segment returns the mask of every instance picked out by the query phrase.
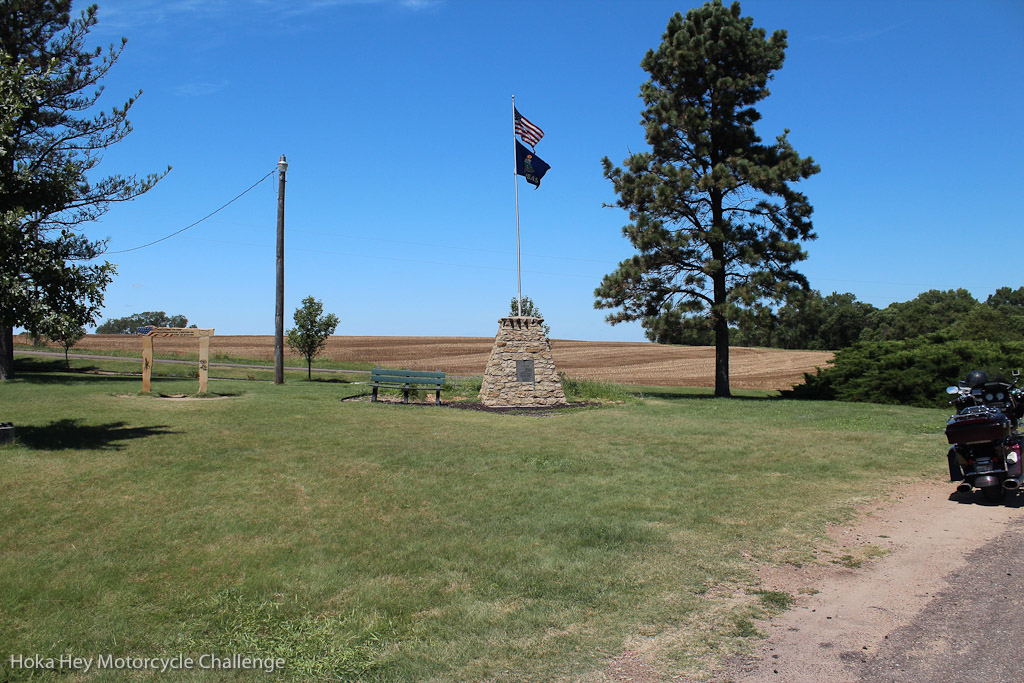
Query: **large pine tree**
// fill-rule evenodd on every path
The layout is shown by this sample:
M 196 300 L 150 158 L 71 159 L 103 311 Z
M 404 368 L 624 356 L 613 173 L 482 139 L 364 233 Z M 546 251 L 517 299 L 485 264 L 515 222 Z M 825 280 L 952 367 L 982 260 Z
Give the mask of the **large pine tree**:
M 638 252 L 605 278 L 595 292 L 597 308 L 620 309 L 606 318 L 612 324 L 625 321 L 673 321 L 706 316 L 714 333 L 716 352 L 715 396 L 729 396 L 729 322 L 736 319 L 739 311 L 769 301 L 780 301 L 793 287 L 806 287 L 806 281 L 792 266 L 806 257 L 798 241 L 813 239 L 810 203 L 789 185 L 820 171 L 811 158 L 801 158 L 782 133 L 772 144 L 764 144 L 753 126 L 761 118 L 754 105 L 769 95 L 767 83 L 783 64 L 787 33 L 779 29 L 769 37 L 747 17 L 742 17 L 738 1 L 727 7 L 718 0 L 670 19 L 660 47 L 647 53 L 641 65 L 652 78 L 641 86 L 643 122 L 651 151 L 630 155 L 620 169 L 604 158 L 605 173 L 619 197 L 615 205 L 628 211 L 631 222 L 622 230 Z
M 127 201 L 149 190 L 161 176 L 94 176 L 104 150 L 123 139 L 131 130 L 127 115 L 136 97 L 108 111 L 98 111 L 103 79 L 119 58 L 125 42 L 107 49 L 85 47 L 86 36 L 97 21 L 97 8 L 94 4 L 72 19 L 70 0 L 0 0 L 0 187 L 0 296 L 0 380 L 13 376 L 13 326 L 24 326 L 45 335 L 51 328 L 92 324 L 101 308 L 104 290 L 114 273 L 113 264 L 92 262 L 105 250 L 105 241 L 90 240 L 75 228 L 101 216 L 112 202 Z

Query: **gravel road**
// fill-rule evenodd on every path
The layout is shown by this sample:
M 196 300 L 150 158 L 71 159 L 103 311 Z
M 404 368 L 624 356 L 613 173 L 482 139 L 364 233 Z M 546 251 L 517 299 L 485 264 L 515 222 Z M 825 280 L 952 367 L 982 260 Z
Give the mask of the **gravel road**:
M 885 557 L 858 567 L 769 568 L 762 572 L 763 585 L 801 596 L 794 608 L 761 625 L 770 635 L 751 655 L 736 657 L 710 679 L 716 683 L 748 683 L 774 681 L 782 683 L 965 683 L 969 682 L 1024 683 L 1024 581 L 1024 500 L 1018 494 L 999 506 L 981 504 L 980 495 L 956 494 L 949 482 L 919 483 L 864 515 L 854 526 L 834 530 L 833 536 L 841 546 L 877 545 L 889 551 Z
M 947 576 L 948 584 L 911 622 L 888 635 L 882 648 L 852 667 L 861 681 L 877 683 L 973 683 L 982 681 L 1012 683 L 1024 682 L 1024 520 L 1018 519 L 1006 526 L 1004 533 L 968 555 L 965 565 Z

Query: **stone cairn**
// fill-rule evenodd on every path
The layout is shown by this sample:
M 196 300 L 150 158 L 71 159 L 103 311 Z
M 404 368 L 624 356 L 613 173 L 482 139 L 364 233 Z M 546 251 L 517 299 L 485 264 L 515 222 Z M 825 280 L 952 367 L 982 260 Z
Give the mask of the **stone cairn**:
M 487 407 L 548 407 L 565 405 L 567 401 L 553 361 L 549 342 L 544 333 L 543 318 L 520 316 L 499 318 L 499 329 L 484 374 L 481 391 L 481 402 Z

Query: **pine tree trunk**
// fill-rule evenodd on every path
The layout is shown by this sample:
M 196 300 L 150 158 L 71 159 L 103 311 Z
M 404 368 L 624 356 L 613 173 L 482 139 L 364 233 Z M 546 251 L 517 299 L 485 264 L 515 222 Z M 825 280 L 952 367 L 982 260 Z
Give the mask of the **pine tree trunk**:
M 731 397 L 729 371 L 729 330 L 727 321 L 723 315 L 714 314 L 716 359 L 715 368 L 715 389 L 714 396 L 719 397 Z
M 719 397 L 730 397 L 729 360 L 729 334 L 728 321 L 723 309 L 727 301 L 727 288 L 725 268 L 722 266 L 712 275 L 714 304 L 712 308 L 712 316 L 715 338 L 715 389 L 714 396 Z M 721 244 L 713 244 L 712 249 L 713 256 L 719 264 L 724 264 L 724 250 Z
M 728 320 L 725 313 L 728 295 L 726 271 L 726 256 L 724 244 L 720 242 L 710 244 L 712 255 L 718 266 L 711 276 L 713 284 L 713 293 L 712 320 L 714 328 L 716 353 L 715 370 L 715 387 L 714 396 L 719 397 L 730 397 L 729 358 L 729 333 Z M 721 192 L 712 191 L 712 210 L 717 226 L 722 223 Z
M 0 380 L 12 379 L 14 375 L 13 336 L 13 327 L 4 326 L 0 326 Z

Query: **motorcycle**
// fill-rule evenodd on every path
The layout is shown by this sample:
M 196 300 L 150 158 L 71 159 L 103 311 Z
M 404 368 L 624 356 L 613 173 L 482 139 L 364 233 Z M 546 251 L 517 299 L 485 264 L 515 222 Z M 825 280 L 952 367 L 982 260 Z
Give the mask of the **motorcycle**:
M 947 454 L 951 481 L 961 481 L 957 488 L 959 493 L 971 493 L 975 488 L 979 489 L 987 502 L 995 504 L 1001 503 L 1008 492 L 1016 493 L 1021 487 L 1024 476 L 1024 463 L 1021 458 L 1024 439 L 1018 431 L 1020 420 L 1024 413 L 1024 389 L 1017 387 L 1021 371 L 1013 371 L 1013 383 L 989 379 L 987 374 L 979 369 L 967 374 L 966 380 L 947 388 L 947 393 L 955 397 L 949 402 L 957 411 L 947 422 L 945 433 L 950 447 Z

